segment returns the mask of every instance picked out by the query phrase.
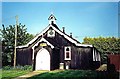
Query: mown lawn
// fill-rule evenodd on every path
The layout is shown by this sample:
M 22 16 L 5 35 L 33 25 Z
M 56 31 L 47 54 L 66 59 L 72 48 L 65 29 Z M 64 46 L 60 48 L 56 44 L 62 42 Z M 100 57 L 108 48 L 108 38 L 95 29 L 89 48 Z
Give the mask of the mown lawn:
M 45 72 L 41 71 L 39 75 L 32 76 L 32 77 L 26 79 L 119 79 L 119 73 L 117 72 L 106 72 L 108 71 L 101 72 L 89 70 L 56 70 L 52 71 L 49 71 Z M 25 70 L 17 69 L 12 69 L 8 70 L 2 70 L 2 79 L 13 79 L 14 78 L 28 73 L 32 71 L 28 70 Z
M 0 69 L 0 79 L 2 78 L 2 69 Z
M 116 73 L 111 73 L 111 74 L 107 72 L 100 72 L 89 70 L 55 70 L 53 71 L 47 72 L 39 74 L 40 75 L 33 76 L 29 78 L 26 79 L 118 79 L 119 76 L 118 73 L 114 72 Z
M 23 75 L 28 73 L 32 71 L 32 66 L 27 65 L 23 66 L 16 66 L 16 68 L 13 67 L 8 65 L 9 66 L 5 66 L 1 69 L 2 73 L 1 71 L 2 75 L 0 77 L 3 77 L 2 78 L 3 79 L 10 79 Z M 0 79 L 1 79 L 1 78 L 0 78 Z
M 2 70 L 2 79 L 10 79 L 23 75 L 28 73 L 29 72 L 31 71 L 25 70 L 18 70 L 14 69 L 12 70 Z

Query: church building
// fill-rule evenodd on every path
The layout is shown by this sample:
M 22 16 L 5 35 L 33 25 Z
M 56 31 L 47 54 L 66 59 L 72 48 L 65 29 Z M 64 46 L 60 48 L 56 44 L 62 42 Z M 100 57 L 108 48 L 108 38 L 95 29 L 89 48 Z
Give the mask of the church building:
M 100 65 L 101 58 L 100 57 L 100 52 L 92 45 L 82 44 L 78 41 L 72 37 L 72 34 L 69 35 L 65 33 L 65 28 L 62 29 L 64 30 L 60 30 L 56 23 L 56 17 L 52 14 L 48 17 L 49 22 L 48 26 L 44 29 L 33 39 L 25 45 L 23 46 L 18 46 L 17 49 L 17 55 L 16 53 L 17 61 L 17 65 L 23 65 L 21 66 L 27 65 L 29 65 L 33 66 L 33 70 L 47 70 L 64 69 L 82 69 L 84 70 L 91 69 L 93 70 L 99 67 Z M 40 29 L 39 27 L 38 29 Z

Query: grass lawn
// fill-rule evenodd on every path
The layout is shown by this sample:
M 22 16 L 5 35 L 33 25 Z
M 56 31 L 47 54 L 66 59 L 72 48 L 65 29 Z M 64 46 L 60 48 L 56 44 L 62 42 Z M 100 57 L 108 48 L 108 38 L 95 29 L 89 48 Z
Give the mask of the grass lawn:
M 0 79 L 2 78 L 2 69 L 0 69 Z
M 14 69 L 10 70 L 2 70 L 2 79 L 10 79 L 23 75 L 28 73 L 29 72 L 31 71 L 27 70 L 21 70 Z
M 39 74 L 40 75 L 33 76 L 29 78 L 26 79 L 118 79 L 118 74 L 114 73 L 114 75 L 112 72 L 112 75 L 106 72 L 100 72 L 89 70 L 55 70 L 53 71 L 47 72 Z

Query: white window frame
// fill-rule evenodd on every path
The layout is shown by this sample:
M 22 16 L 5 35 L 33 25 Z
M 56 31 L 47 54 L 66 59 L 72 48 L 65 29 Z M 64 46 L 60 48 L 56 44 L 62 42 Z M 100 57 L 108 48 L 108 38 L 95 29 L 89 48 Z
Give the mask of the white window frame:
M 101 61 L 100 55 L 99 52 L 95 51 L 97 50 L 93 48 L 93 61 Z
M 55 31 L 51 29 L 49 31 L 48 29 L 47 36 L 48 37 L 55 37 Z M 51 36 L 49 33 L 51 30 L 53 33 Z
M 64 60 L 71 60 L 71 47 L 69 46 L 65 46 L 64 49 Z M 66 58 L 66 53 L 69 52 L 69 58 Z M 69 48 L 69 51 L 66 51 L 67 48 Z

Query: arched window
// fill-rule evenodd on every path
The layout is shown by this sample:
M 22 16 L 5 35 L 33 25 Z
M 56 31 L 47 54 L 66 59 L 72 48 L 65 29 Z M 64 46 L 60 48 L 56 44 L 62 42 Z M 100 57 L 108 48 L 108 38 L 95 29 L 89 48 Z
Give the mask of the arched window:
M 69 51 L 69 48 L 66 48 L 66 51 Z
M 65 60 L 71 60 L 71 47 L 69 46 L 65 46 L 64 50 L 65 48 L 64 52 L 65 56 Z

